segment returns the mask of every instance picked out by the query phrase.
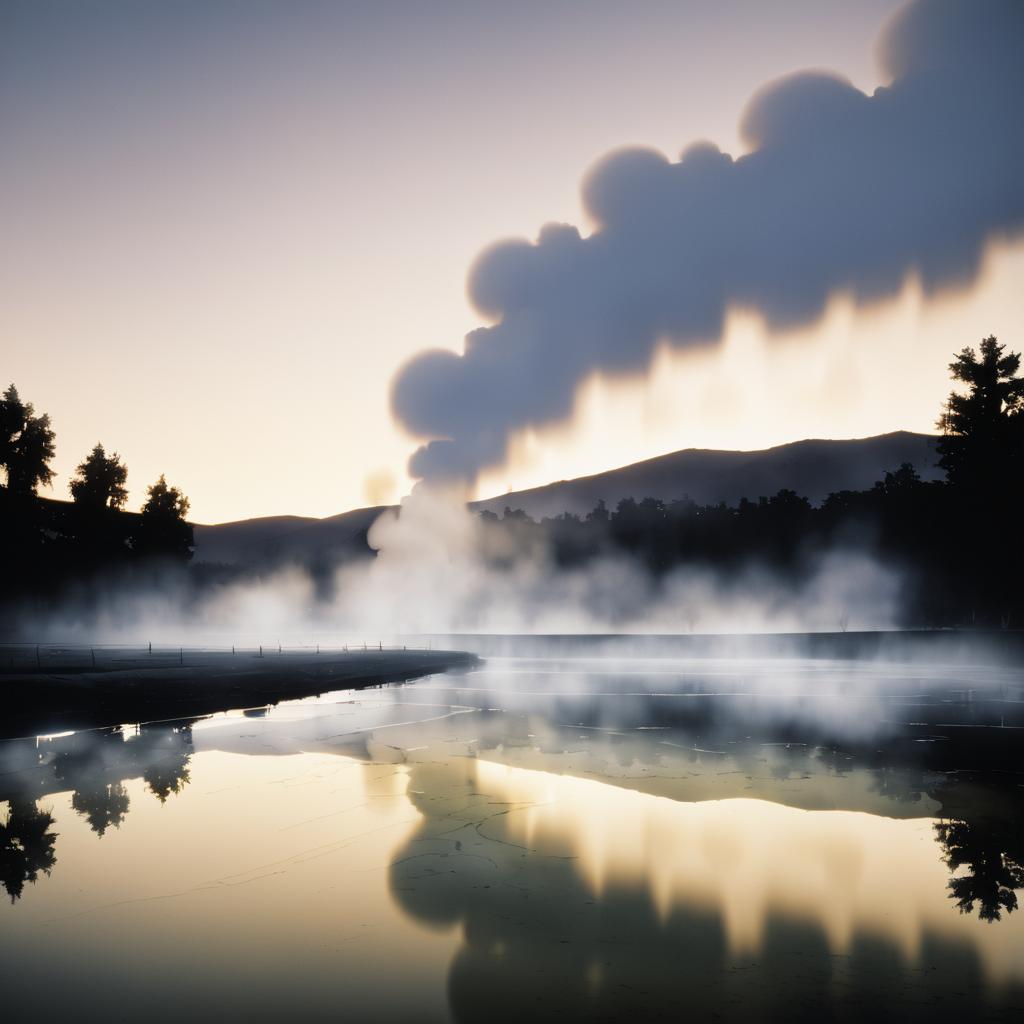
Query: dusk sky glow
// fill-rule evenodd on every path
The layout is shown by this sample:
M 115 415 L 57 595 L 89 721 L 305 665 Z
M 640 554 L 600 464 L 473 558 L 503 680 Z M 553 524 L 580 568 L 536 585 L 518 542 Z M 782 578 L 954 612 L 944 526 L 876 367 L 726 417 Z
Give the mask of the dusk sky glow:
M 675 160 L 691 143 L 707 138 L 735 156 L 745 152 L 738 125 L 749 98 L 767 81 L 804 68 L 828 68 L 869 94 L 884 81 L 873 48 L 896 0 L 842 2 L 446 3 L 63 3 L 2 1 L 0 5 L 0 304 L 4 379 L 51 416 L 59 439 L 52 496 L 66 498 L 68 475 L 97 440 L 118 451 L 128 465 L 132 508 L 160 472 L 186 490 L 199 523 L 285 513 L 325 516 L 364 504 L 395 501 L 410 489 L 405 463 L 419 444 L 393 421 L 388 395 L 396 371 L 426 347 L 460 351 L 462 337 L 483 322 L 466 297 L 466 273 L 482 249 L 505 237 L 534 238 L 547 221 L 570 222 L 588 232 L 579 185 L 599 157 L 623 145 L 649 145 Z M 1019 350 L 1024 243 L 998 241 L 971 286 L 929 297 L 913 279 L 895 300 L 860 309 L 839 293 L 816 323 L 772 336 L 754 311 L 730 309 L 719 347 L 658 353 L 649 373 L 586 379 L 568 422 L 516 434 L 506 464 L 485 470 L 476 487 L 481 495 L 587 473 L 685 447 L 758 448 L 810 436 L 850 437 L 898 429 L 931 430 L 949 386 L 946 365 L 955 351 L 992 333 Z

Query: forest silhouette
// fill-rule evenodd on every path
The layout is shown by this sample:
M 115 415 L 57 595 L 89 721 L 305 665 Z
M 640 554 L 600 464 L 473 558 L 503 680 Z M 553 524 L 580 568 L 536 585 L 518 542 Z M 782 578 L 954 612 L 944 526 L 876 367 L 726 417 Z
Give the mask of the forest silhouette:
M 24 401 L 13 383 L 0 398 L 0 469 L 4 479 L 0 491 L 0 604 L 56 597 L 68 584 L 86 579 L 127 573 L 143 562 L 186 563 L 192 554 L 193 530 L 185 518 L 190 504 L 181 491 L 168 485 L 163 475 L 147 489 L 147 499 L 139 513 L 123 511 L 128 495 L 126 484 L 128 470 L 116 452 L 109 455 L 99 442 L 78 466 L 69 488 L 73 501 L 69 503 L 40 497 L 38 487 L 51 485 L 54 474 L 50 464 L 56 453 L 56 438 L 48 414 L 37 414 L 33 403 Z
M 977 351 L 966 347 L 950 365 L 951 376 L 967 390 L 953 393 L 938 424 L 942 432 L 937 445 L 946 480 L 923 481 L 908 462 L 890 470 L 870 490 L 833 492 L 817 507 L 791 489 L 728 504 L 702 505 L 686 499 L 666 503 L 653 497 L 621 499 L 612 511 L 601 501 L 584 517 L 568 514 L 535 522 L 524 511 L 506 508 L 502 517 L 486 510 L 479 515 L 492 535 L 493 559 L 511 561 L 522 551 L 547 549 L 559 567 L 574 567 L 608 554 L 624 554 L 639 560 L 657 577 L 681 566 L 704 568 L 729 576 L 754 563 L 776 570 L 782 580 L 796 584 L 810 573 L 818 555 L 837 548 L 868 553 L 902 574 L 904 625 L 1021 627 L 1024 609 L 1019 582 L 1024 565 L 1018 540 L 1024 460 L 1024 380 L 1017 376 L 1021 358 L 988 336 Z
M 672 501 L 640 496 L 621 499 L 613 510 L 600 501 L 585 517 L 569 513 L 536 521 L 519 509 L 480 513 L 483 559 L 498 569 L 540 555 L 554 571 L 582 566 L 600 557 L 626 557 L 645 567 L 656 581 L 680 566 L 711 570 L 727 581 L 752 565 L 774 571 L 782 586 L 801 584 L 823 554 L 835 550 L 868 554 L 899 574 L 902 583 L 901 626 L 1021 628 L 1024 610 L 1019 583 L 1024 560 L 1017 538 L 1024 474 L 1024 380 L 1019 376 L 1020 357 L 989 336 L 976 349 L 964 348 L 949 366 L 956 385 L 939 417 L 938 461 L 946 480 L 923 481 L 910 463 L 892 467 L 869 490 L 833 492 L 817 506 L 792 490 L 743 498 L 735 505 Z M 192 526 L 187 522 L 188 498 L 160 477 L 139 514 L 125 511 L 127 469 L 99 443 L 79 466 L 70 503 L 41 498 L 36 489 L 51 482 L 55 440 L 48 416 L 38 414 L 11 385 L 0 402 L 0 465 L 5 481 L 0 490 L 0 561 L 3 565 L 0 603 L 56 600 L 73 583 L 128 575 L 153 562 L 185 567 L 192 553 Z M 197 588 L 258 572 L 254 567 L 190 566 L 187 579 Z M 329 577 L 338 562 L 324 555 L 303 566 L 317 579 Z M 374 557 L 364 538 L 345 558 Z

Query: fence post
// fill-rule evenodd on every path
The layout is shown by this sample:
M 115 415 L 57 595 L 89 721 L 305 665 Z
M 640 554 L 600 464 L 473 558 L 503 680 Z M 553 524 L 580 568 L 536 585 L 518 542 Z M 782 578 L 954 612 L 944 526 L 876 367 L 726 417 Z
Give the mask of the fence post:
M 90 650 L 92 662 L 92 667 L 95 669 L 96 666 L 95 651 L 93 647 L 91 647 Z
M 38 643 L 36 646 L 37 668 L 39 670 L 41 670 L 41 666 L 40 649 Z
M 183 667 L 183 648 L 180 648 L 180 663 Z
M 263 650 L 262 645 L 260 645 L 259 650 L 259 657 L 263 658 Z

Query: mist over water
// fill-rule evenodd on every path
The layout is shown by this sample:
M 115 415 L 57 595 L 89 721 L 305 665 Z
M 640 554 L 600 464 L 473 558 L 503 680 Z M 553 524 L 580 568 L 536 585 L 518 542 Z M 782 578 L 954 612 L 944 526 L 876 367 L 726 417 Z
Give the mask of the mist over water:
M 68 593 L 52 612 L 37 616 L 24 612 L 16 621 L 20 639 L 32 641 L 197 643 L 249 638 L 299 643 L 322 637 L 347 637 L 374 640 L 412 634 L 495 633 L 537 634 L 829 632 L 894 628 L 900 622 L 901 575 L 863 552 L 840 547 L 811 555 L 807 569 L 794 579 L 753 561 L 733 573 L 687 567 L 658 576 L 627 555 L 598 558 L 582 567 L 559 567 L 543 544 L 525 550 L 494 552 L 493 539 L 457 493 L 421 485 L 402 502 L 399 512 L 385 511 L 370 529 L 368 540 L 377 557 L 336 567 L 325 595 L 322 581 L 300 567 L 281 568 L 268 575 L 194 588 L 181 573 L 155 573 L 144 580 L 88 586 Z
M 185 587 L 181 577 L 155 578 L 145 587 L 110 587 L 64 603 L 52 616 L 22 623 L 22 638 L 36 642 L 133 643 L 196 646 L 340 647 L 361 644 L 467 650 L 497 662 L 486 678 L 494 705 L 540 704 L 557 719 L 585 720 L 603 730 L 639 729 L 655 704 L 663 720 L 690 713 L 686 699 L 697 700 L 706 727 L 732 737 L 762 734 L 774 739 L 831 744 L 892 740 L 921 709 L 972 696 L 972 725 L 1001 727 L 1005 713 L 979 715 L 992 699 L 1003 709 L 1008 690 L 1020 689 L 1019 651 L 1010 640 L 982 634 L 894 630 L 902 612 L 900 575 L 859 551 L 837 549 L 823 552 L 796 578 L 753 564 L 731 574 L 682 569 L 657 577 L 634 559 L 603 559 L 573 570 L 557 567 L 543 546 L 519 552 L 505 564 L 494 560 L 485 524 L 454 493 L 420 485 L 400 506 L 377 519 L 368 535 L 378 557 L 339 567 L 327 597 L 310 574 L 299 568 L 199 591 Z M 683 701 L 674 711 L 665 709 L 663 687 Z

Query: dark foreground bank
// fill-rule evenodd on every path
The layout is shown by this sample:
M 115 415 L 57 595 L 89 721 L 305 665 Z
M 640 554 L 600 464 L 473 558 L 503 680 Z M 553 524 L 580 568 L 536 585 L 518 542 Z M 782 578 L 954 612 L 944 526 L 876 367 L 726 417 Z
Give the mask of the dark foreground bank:
M 414 679 L 435 673 L 468 668 L 479 662 L 477 655 L 453 650 L 384 650 L 284 652 L 272 651 L 213 651 L 184 648 L 130 651 L 83 647 L 67 648 L 23 646 L 7 648 L 0 655 L 0 738 L 130 722 L 190 717 L 241 707 L 267 705 L 283 699 L 313 696 L 329 690 L 357 688 Z

